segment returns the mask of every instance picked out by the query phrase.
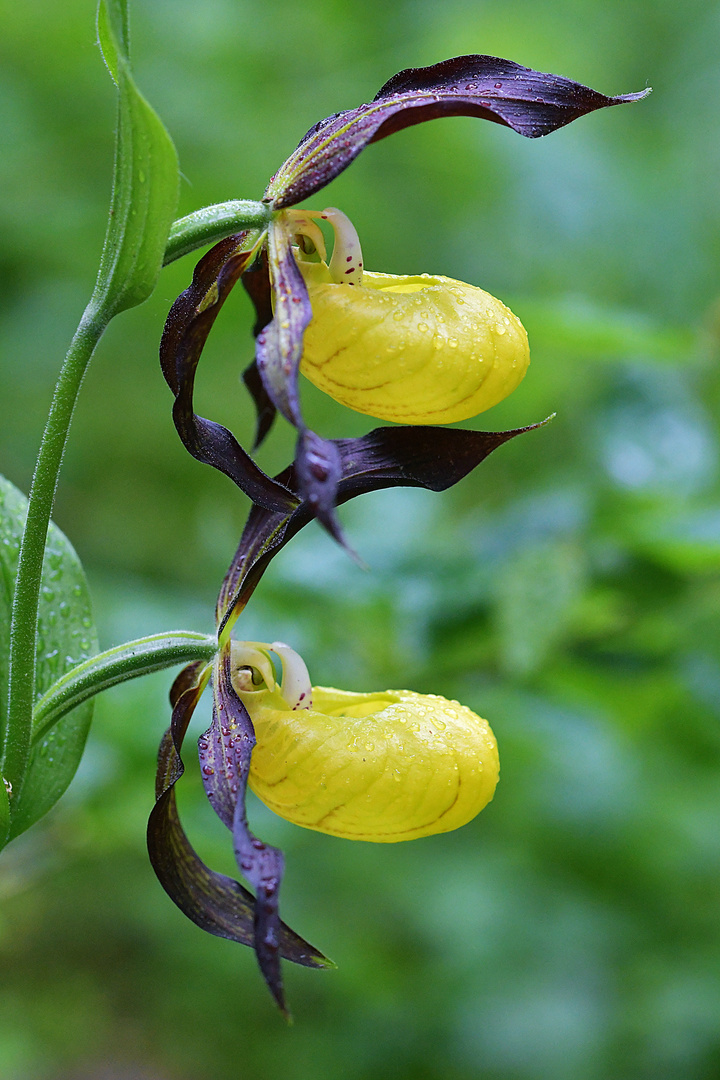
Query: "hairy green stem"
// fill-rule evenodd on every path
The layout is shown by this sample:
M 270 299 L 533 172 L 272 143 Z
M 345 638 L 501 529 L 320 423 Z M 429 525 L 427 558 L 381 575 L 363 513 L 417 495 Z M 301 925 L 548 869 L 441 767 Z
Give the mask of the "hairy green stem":
M 249 229 L 265 228 L 270 220 L 272 210 L 264 203 L 248 200 L 233 200 L 227 202 L 208 206 L 175 221 L 171 227 L 164 258 L 165 265 L 196 249 L 216 242 L 234 233 Z
M 218 650 L 217 637 L 189 631 L 174 631 L 141 638 L 113 648 L 88 659 L 67 672 L 51 686 L 34 707 L 32 742 L 37 743 L 67 713 L 91 697 L 115 685 L 171 666 L 196 660 L 211 660 Z
M 35 692 L 35 659 L 39 598 L 45 546 L 58 478 L 73 413 L 84 374 L 109 317 L 91 301 L 72 340 L 57 382 L 37 461 L 28 502 L 28 512 L 20 552 L 13 603 L 10 638 L 8 711 L 0 762 L 0 773 L 12 786 L 14 795 L 18 794 L 22 784 L 30 750 L 32 715 Z

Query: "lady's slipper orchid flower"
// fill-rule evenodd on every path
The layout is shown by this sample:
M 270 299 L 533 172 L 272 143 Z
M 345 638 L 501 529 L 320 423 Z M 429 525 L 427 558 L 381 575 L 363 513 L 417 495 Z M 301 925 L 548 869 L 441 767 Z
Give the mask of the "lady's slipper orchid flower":
M 274 511 L 291 511 L 300 499 L 338 539 L 334 510 L 342 466 L 332 442 L 319 437 L 304 423 L 297 390 L 299 369 L 332 396 L 362 413 L 412 424 L 444 423 L 466 418 L 502 399 L 521 380 L 528 362 L 527 343 L 521 324 L 500 302 L 478 289 L 437 276 L 398 278 L 365 272 L 357 239 L 340 212 L 297 211 L 292 208 L 327 185 L 369 144 L 406 127 L 442 116 L 471 115 L 494 121 L 532 139 L 542 136 L 593 110 L 640 99 L 646 92 L 609 97 L 560 76 L 540 73 L 494 56 L 468 55 L 394 75 L 368 104 L 329 117 L 312 127 L 269 183 L 263 199 L 272 213 L 268 229 L 238 234 L 221 241 L 199 263 L 191 286 L 178 298 L 169 315 L 161 349 L 164 374 L 175 395 L 174 419 L 180 436 L 193 456 L 223 471 L 258 504 Z M 198 361 L 212 324 L 233 285 L 241 277 L 256 306 L 256 355 L 245 379 L 258 408 L 257 446 L 267 432 L 277 409 L 299 431 L 296 465 L 299 488 L 297 495 L 263 473 L 228 430 L 193 413 L 193 385 Z M 337 238 L 329 265 L 308 258 L 310 253 L 325 254 L 317 217 L 326 217 L 336 228 Z
M 180 673 L 171 691 L 172 720 L 160 746 L 155 803 L 148 826 L 148 846 L 153 867 L 167 893 L 190 918 L 208 932 L 254 947 L 262 973 L 278 1004 L 285 1010 L 280 968 L 280 957 L 311 967 L 329 966 L 323 955 L 279 921 L 278 895 L 283 869 L 282 853 L 252 836 L 244 809 L 248 781 L 263 798 L 269 782 L 267 770 L 275 767 L 267 725 L 260 732 L 260 755 L 253 757 L 257 737 L 253 724 L 270 700 L 250 687 L 278 692 L 279 712 L 296 715 L 309 707 L 315 692 L 315 711 L 301 718 L 310 741 L 319 723 L 332 723 L 338 740 L 344 737 L 346 749 L 362 727 L 366 740 L 359 748 L 345 809 L 331 821 L 329 803 L 317 802 L 315 789 L 331 777 L 334 754 L 326 756 L 323 775 L 295 768 L 292 779 L 298 795 L 295 809 L 277 807 L 282 814 L 299 823 L 362 839 L 397 840 L 458 827 L 476 814 L 491 799 L 498 773 L 494 739 L 485 722 L 458 704 L 401 690 L 368 696 L 310 687 L 306 669 L 295 653 L 276 642 L 272 647 L 283 661 L 284 675 L 279 691 L 266 646 L 236 645 L 229 636 L 233 626 L 273 557 L 315 516 L 306 501 L 289 513 L 254 505 L 218 598 L 216 617 L 220 647 L 214 665 L 191 664 Z M 332 441 L 340 466 L 337 502 L 390 486 L 414 486 L 439 491 L 457 483 L 499 446 L 530 428 L 495 433 L 424 427 L 379 428 L 360 438 Z M 181 754 L 185 734 L 203 690 L 212 678 L 214 707 L 211 727 L 199 738 L 201 773 L 208 797 L 221 820 L 232 831 L 240 873 L 255 890 L 255 897 L 239 883 L 208 868 L 190 845 L 177 815 L 174 787 L 184 770 Z M 300 483 L 295 462 L 274 480 L 298 498 Z M 371 721 L 378 729 L 369 752 Z M 275 716 L 269 723 L 281 724 L 286 717 Z M 396 733 L 406 726 L 405 743 Z M 367 707 L 378 715 L 369 721 Z

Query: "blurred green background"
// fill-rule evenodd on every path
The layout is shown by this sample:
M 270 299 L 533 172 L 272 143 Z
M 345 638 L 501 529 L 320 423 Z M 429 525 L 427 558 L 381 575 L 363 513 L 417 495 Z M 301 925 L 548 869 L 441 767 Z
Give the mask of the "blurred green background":
M 496 429 L 530 423 L 556 411 L 552 425 L 507 445 L 450 494 L 398 491 L 367 496 L 342 511 L 347 531 L 372 570 L 360 571 L 312 525 L 275 561 L 238 628 L 244 638 L 285 639 L 304 655 L 315 681 L 359 690 L 403 686 L 459 698 L 491 720 L 501 747 L 502 777 L 495 801 L 458 833 L 397 845 L 354 844 L 293 828 L 252 802 L 255 830 L 287 852 L 284 917 L 339 964 L 329 974 L 285 967 L 295 1026 L 287 1029 L 273 1009 L 250 951 L 204 935 L 176 910 L 154 879 L 143 847 L 157 744 L 168 719 L 168 673 L 115 690 L 99 700 L 86 759 L 67 796 L 45 821 L 6 850 L 0 864 L 0 1073 L 5 1080 L 316 1080 L 606 1080 L 713 1080 L 720 1075 L 720 532 L 718 340 L 720 5 L 702 0 L 559 0 L 343 2 L 336 0 L 134 0 L 133 41 L 136 77 L 177 141 L 183 174 L 180 213 L 226 198 L 259 197 L 269 176 L 316 119 L 371 98 L 391 73 L 466 52 L 487 52 L 569 76 L 610 94 L 655 87 L 647 101 L 585 118 L 537 143 L 467 117 L 421 125 L 371 147 L 312 204 L 340 206 L 354 219 L 372 270 L 442 273 L 481 285 L 510 304 L 528 328 L 534 361 L 520 390 L 474 425 Z M 95 279 L 110 186 L 115 95 L 95 45 L 93 0 L 0 0 L 1 371 L 0 470 L 26 491 L 57 368 Z M 114 321 L 86 378 L 54 513 L 88 567 L 103 648 L 133 636 L 180 626 L 211 631 L 214 599 L 248 507 L 229 482 L 189 459 L 175 436 L 155 351 L 167 308 L 192 275 L 188 258 L 166 270 L 151 301 Z M 251 357 L 250 310 L 238 288 L 218 320 L 199 373 L 199 409 L 249 439 L 252 415 L 237 376 Z M 233 873 L 229 837 L 203 800 L 191 746 L 179 803 L 193 841 L 211 866 Z M 373 424 L 304 388 L 306 415 L 326 435 L 358 434 Z M 291 457 L 292 435 L 279 423 L 261 463 L 274 471 Z

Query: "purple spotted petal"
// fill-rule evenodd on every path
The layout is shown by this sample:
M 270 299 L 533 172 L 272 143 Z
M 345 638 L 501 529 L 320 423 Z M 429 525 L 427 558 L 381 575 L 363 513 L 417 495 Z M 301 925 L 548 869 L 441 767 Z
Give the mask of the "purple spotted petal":
M 269 264 L 274 300 L 274 315 L 270 323 L 258 333 L 256 340 L 256 365 L 267 395 L 272 403 L 299 432 L 296 455 L 297 494 L 307 503 L 312 513 L 339 543 L 345 544 L 335 513 L 337 486 L 341 473 L 340 459 L 332 441 L 325 440 L 307 428 L 302 417 L 298 392 L 298 373 L 303 350 L 303 334 L 312 317 L 312 311 L 305 283 L 292 251 L 292 231 L 281 217 L 270 223 L 268 243 Z
M 331 116 L 312 127 L 268 185 L 265 196 L 275 209 L 292 206 L 324 187 L 350 164 L 365 146 L 408 126 L 444 116 L 463 115 L 477 116 L 511 128 L 526 137 L 535 138 L 549 133 L 594 110 L 640 99 L 650 91 L 609 97 L 564 77 L 535 71 L 504 59 L 483 55 L 469 55 L 453 58 L 425 68 L 412 68 L 400 72 L 385 84 L 372 102 Z
M 341 457 L 336 443 L 331 440 L 325 440 L 312 431 L 307 429 L 299 435 L 295 460 L 295 472 L 298 482 L 298 488 L 308 508 L 332 537 L 354 556 L 343 535 L 336 513 L 338 494 L 338 487 L 342 474 L 342 466 Z
M 334 441 L 341 463 L 342 473 L 337 492 L 337 504 L 369 492 L 395 486 L 421 487 L 437 491 L 445 490 L 462 479 L 498 447 L 516 436 L 540 427 L 543 423 L 501 432 L 479 432 L 470 430 L 424 426 L 381 427 L 360 438 Z M 290 515 L 268 512 L 256 506 L 251 511 L 236 553 L 221 588 L 217 603 L 216 616 L 220 634 L 236 618 L 249 599 L 272 558 L 313 518 L 311 509 L 305 501 Z M 291 465 L 276 478 L 293 491 L 298 489 L 298 479 L 295 465 Z
M 283 221 L 275 219 L 270 224 L 268 238 L 269 266 L 274 298 L 274 318 L 256 337 L 256 362 L 268 395 L 276 407 L 288 421 L 299 429 L 304 428 L 298 397 L 298 372 L 303 350 L 303 334 L 312 317 L 312 311 L 305 283 L 292 252 L 292 235 Z
M 251 756 L 255 741 L 254 729 L 247 711 L 232 687 L 230 645 L 228 641 L 216 665 L 214 680 L 214 707 L 211 727 L 200 737 L 198 745 L 202 777 L 207 796 L 221 820 L 233 833 L 236 857 L 242 874 L 255 890 L 253 943 L 260 968 L 268 986 L 281 1010 L 286 1014 L 280 967 L 280 922 L 278 909 L 279 891 L 284 869 L 283 855 L 279 850 L 262 842 L 251 833 L 246 816 L 245 803 Z
M 171 726 L 164 736 L 160 747 L 156 786 L 156 803 L 150 816 L 147 837 L 150 860 L 161 884 L 174 902 L 197 925 L 214 935 L 254 947 L 256 938 L 255 917 L 255 898 L 237 882 L 208 868 L 190 845 L 178 817 L 174 788 L 185 769 L 180 755 L 186 730 L 206 682 L 206 666 L 200 662 L 187 666 L 177 678 L 171 691 L 173 711 Z M 318 968 L 332 966 L 326 958 L 284 924 L 280 923 L 278 933 L 280 955 L 301 965 Z
M 297 499 L 283 487 L 264 473 L 225 427 L 195 414 L 193 404 L 195 374 L 206 339 L 227 296 L 254 256 L 248 248 L 251 235 L 244 233 L 223 240 L 204 256 L 196 268 L 191 286 L 180 295 L 171 308 L 162 337 L 160 352 L 163 373 L 175 397 L 173 417 L 178 433 L 189 452 L 199 461 L 211 465 L 228 476 L 256 503 L 269 509 L 289 511 L 297 504 Z

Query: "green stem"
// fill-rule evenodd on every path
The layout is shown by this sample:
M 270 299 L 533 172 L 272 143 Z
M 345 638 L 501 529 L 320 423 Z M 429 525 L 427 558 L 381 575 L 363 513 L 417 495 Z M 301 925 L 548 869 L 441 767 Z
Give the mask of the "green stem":
M 109 318 L 90 301 L 71 343 L 59 376 L 38 457 L 28 502 L 28 511 L 20 553 L 14 594 L 10 635 L 8 711 L 0 769 L 4 778 L 12 784 L 14 795 L 20 793 L 30 750 L 32 714 L 35 691 L 35 659 L 39 598 L 45 546 L 58 478 L 71 420 L 84 374 Z
M 123 644 L 88 659 L 64 674 L 43 696 L 36 704 L 33 717 L 32 743 L 37 744 L 64 715 L 89 698 L 119 683 L 179 664 L 201 659 L 210 661 L 218 651 L 217 637 L 188 631 L 176 631 L 153 635 Z
M 171 227 L 164 258 L 165 265 L 196 249 L 216 242 L 234 233 L 249 229 L 265 228 L 270 220 L 272 210 L 264 203 L 248 200 L 233 200 L 223 203 L 211 205 L 175 221 Z

